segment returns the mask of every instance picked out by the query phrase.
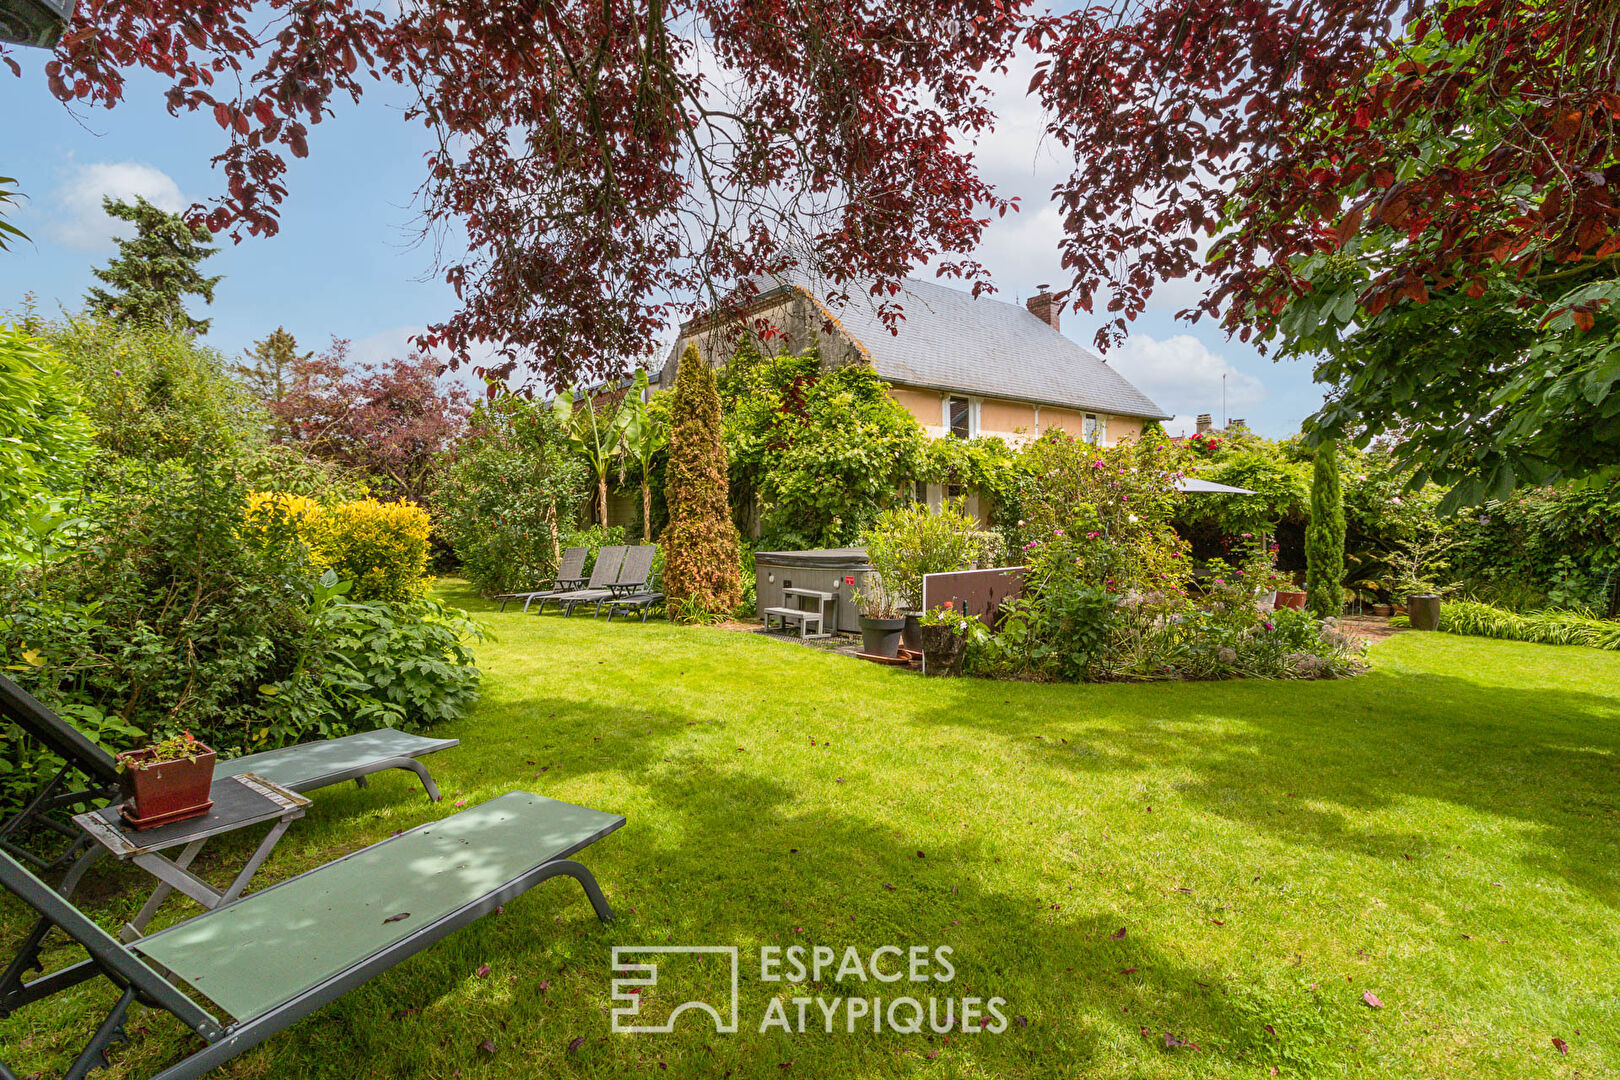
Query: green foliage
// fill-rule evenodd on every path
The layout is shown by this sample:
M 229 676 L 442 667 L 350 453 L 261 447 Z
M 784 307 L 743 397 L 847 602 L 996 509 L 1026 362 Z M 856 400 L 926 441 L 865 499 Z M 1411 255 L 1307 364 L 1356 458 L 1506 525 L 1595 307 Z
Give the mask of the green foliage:
M 1575 611 L 1543 611 L 1524 613 L 1514 612 L 1476 601 L 1450 600 L 1442 604 L 1439 630 L 1449 633 L 1553 645 L 1573 645 L 1620 652 L 1620 621 L 1599 619 Z M 1393 625 L 1410 626 L 1406 616 L 1390 620 Z
M 981 531 L 975 518 L 966 512 L 963 499 L 945 500 L 936 511 L 922 504 L 886 509 L 861 537 L 873 570 L 883 579 L 902 611 L 922 611 L 923 575 L 991 566 L 999 560 L 1001 541 L 998 535 Z
M 449 543 L 465 576 L 486 596 L 530 588 L 554 576 L 563 539 L 563 527 L 573 522 L 584 499 L 588 476 L 586 466 L 573 451 L 557 412 L 515 395 L 505 394 L 474 406 L 466 435 L 454 446 L 439 467 L 432 500 L 437 532 Z
M 21 230 L 3 219 L 4 215 L 14 207 L 21 196 L 16 187 L 17 179 L 7 176 L 0 176 L 0 253 L 9 250 L 9 245 L 19 240 L 27 240 L 29 236 Z
M 77 489 L 83 467 L 92 447 L 93 431 L 80 410 L 78 392 L 67 370 L 43 342 L 16 328 L 0 325 L 0 561 L 22 557 L 28 549 L 29 524 L 55 512 L 59 504 Z
M 595 504 L 597 523 L 606 525 L 608 509 L 608 479 L 615 462 L 624 451 L 623 441 L 626 411 L 629 401 L 629 394 L 617 402 L 605 401 L 600 403 L 592 392 L 580 384 L 576 384 L 554 399 L 553 406 L 556 416 L 574 450 L 588 465 L 595 480 L 597 497 Z M 641 387 L 646 388 L 645 372 L 638 372 Z
M 136 236 L 119 242 L 119 254 L 104 268 L 92 271 L 108 288 L 92 287 L 86 296 L 92 313 L 130 326 L 159 327 L 190 334 L 206 334 L 211 321 L 192 319 L 185 309 L 185 297 L 194 295 L 211 304 L 220 276 L 204 277 L 197 266 L 218 250 L 207 246 L 213 238 L 207 227 L 187 225 L 181 215 L 165 212 L 138 196 L 133 205 L 107 197 L 103 201 L 103 210 L 111 217 L 135 224 Z
M 230 377 L 225 359 L 216 351 L 198 344 L 185 331 L 157 325 L 131 327 L 100 319 L 71 318 L 61 323 L 40 326 L 39 335 L 64 363 L 82 392 L 85 411 L 96 430 L 98 444 L 116 455 L 153 461 L 188 457 L 200 441 L 213 441 L 244 455 L 263 445 L 269 418 L 260 405 Z
M 1523 489 L 1501 502 L 1489 502 L 1455 519 L 1451 531 L 1458 545 L 1450 555 L 1454 571 L 1474 596 L 1514 609 L 1561 608 L 1590 609 L 1612 616 L 1620 613 L 1620 480 L 1612 482 Z
M 697 609 L 714 612 L 732 610 L 741 600 L 739 538 L 731 517 L 727 491 L 727 456 L 721 428 L 721 406 L 713 371 L 690 344 L 680 359 L 674 395 L 666 483 L 670 522 L 663 534 L 664 590 L 671 600 L 670 614 Z
M 1275 532 L 1282 521 L 1304 522 L 1308 517 L 1311 488 L 1311 467 L 1305 462 L 1287 460 L 1283 453 L 1262 443 L 1252 443 L 1216 459 L 1214 464 L 1198 468 L 1196 475 L 1199 479 L 1250 490 L 1252 495 L 1214 493 L 1186 499 L 1180 518 L 1193 524 L 1208 523 L 1226 534 Z
M 582 530 L 573 530 L 563 533 L 560 547 L 575 547 L 582 546 L 588 548 L 588 555 L 584 571 L 587 576 L 593 568 L 601 548 L 605 546 L 624 546 L 627 542 L 626 532 L 623 526 L 604 526 L 597 524 Z
M 869 365 L 851 365 L 822 373 L 818 354 L 761 356 L 750 344 L 742 345 L 724 370 L 726 448 L 732 465 L 734 519 L 746 526 L 757 508 L 761 548 L 791 549 L 849 545 L 899 496 L 903 485 L 918 473 L 926 436 L 911 415 L 890 396 L 885 385 Z
M 639 475 L 642 499 L 642 534 L 644 541 L 651 541 L 653 534 L 653 480 L 656 464 L 667 448 L 670 431 L 669 408 L 666 400 L 643 401 L 649 383 L 645 370 L 638 370 L 616 417 L 624 459 L 632 464 Z
M 1184 590 L 1191 569 L 1184 544 L 1169 524 L 1178 499 L 1173 483 L 1179 471 L 1175 449 L 1167 440 L 1149 438 L 1100 448 L 1056 428 L 1031 443 L 1024 453 L 1021 501 L 1025 511 L 1021 557 L 1030 565 L 1029 587 L 1037 596 L 1050 584 L 1068 582 L 1108 592 Z
M 1306 531 L 1307 585 L 1307 606 L 1318 617 L 1338 616 L 1343 609 L 1345 522 L 1342 491 L 1335 443 L 1328 441 L 1319 446 L 1315 455 L 1310 521 Z
M 996 557 L 996 561 L 1016 562 L 1018 558 L 1018 521 L 1024 517 L 1020 458 L 1001 438 L 990 436 L 981 436 L 970 440 L 951 438 L 926 439 L 915 479 L 947 486 L 955 485 L 978 495 L 981 512 L 1002 537 L 1005 550 Z
M 297 368 L 314 357 L 312 350 L 299 353 L 295 337 L 279 325 L 271 334 L 256 343 L 244 353 L 244 361 L 230 365 L 230 371 L 252 396 L 263 402 L 278 401 L 286 396 L 293 385 Z

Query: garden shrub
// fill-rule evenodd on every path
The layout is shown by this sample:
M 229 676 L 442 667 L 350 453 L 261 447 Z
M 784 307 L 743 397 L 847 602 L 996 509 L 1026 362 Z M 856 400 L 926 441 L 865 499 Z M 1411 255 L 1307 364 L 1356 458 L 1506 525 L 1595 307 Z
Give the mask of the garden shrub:
M 861 537 L 870 563 L 896 597 L 903 611 L 921 611 L 923 575 L 986 567 L 998 563 L 1003 545 L 1000 535 L 979 530 L 977 520 L 965 510 L 964 499 L 946 499 L 936 511 L 922 504 L 886 509 Z
M 1488 502 L 1455 518 L 1450 531 L 1458 546 L 1451 554 L 1454 571 L 1474 596 L 1501 606 L 1528 611 L 1549 608 L 1595 611 L 1610 616 L 1620 615 L 1620 479 L 1607 482 L 1524 489 L 1505 500 Z
M 427 575 L 431 527 L 427 512 L 414 504 L 357 500 L 325 505 L 311 498 L 283 493 L 255 492 L 249 495 L 247 514 L 261 532 L 269 518 L 282 515 L 306 547 L 315 572 L 332 569 L 340 580 L 353 582 L 352 600 L 408 601 L 423 595 L 432 583 Z
M 92 447 L 93 431 L 81 412 L 77 390 L 66 368 L 42 341 L 17 328 L 0 326 L 0 560 L 22 557 L 29 546 L 30 520 L 49 515 L 78 487 L 84 463 Z
M 1155 436 L 1103 449 L 1054 430 L 1034 442 L 1025 454 L 1021 495 L 1023 548 L 1028 566 L 1024 597 L 1006 605 L 998 631 L 970 638 L 967 668 L 978 674 L 1072 680 L 1336 677 L 1360 671 L 1361 647 L 1328 623 L 1299 612 L 1262 612 L 1256 602 L 1283 579 L 1274 571 L 1272 546 L 1251 534 L 1237 536 L 1236 562 L 1210 559 L 1205 580 L 1195 584 L 1187 545 L 1169 525 L 1177 505 L 1178 452 L 1169 442 Z
M 665 562 L 663 587 L 671 602 L 670 611 L 730 612 L 741 600 L 739 539 L 727 495 L 727 458 L 721 430 L 721 407 L 713 371 L 690 344 L 680 358 L 671 412 L 671 433 L 665 488 L 671 521 L 662 535 Z
M 607 546 L 623 546 L 628 543 L 627 532 L 623 526 L 606 526 L 594 524 L 587 528 L 570 530 L 563 533 L 560 543 L 563 548 L 572 547 L 587 547 L 587 558 L 582 572 L 588 576 L 593 570 L 601 548 Z
M 1575 611 L 1542 611 L 1526 613 L 1514 612 L 1476 601 L 1452 600 L 1442 604 L 1439 630 L 1455 634 L 1555 645 L 1575 645 L 1620 652 L 1620 621 L 1600 619 Z M 1392 626 L 1410 626 L 1409 620 L 1403 616 L 1391 620 Z
M 573 452 L 555 410 L 513 395 L 504 395 L 474 406 L 465 437 L 453 447 L 438 469 L 432 503 L 437 531 L 448 543 L 467 579 L 486 596 L 532 588 L 554 577 L 560 548 L 582 543 L 577 536 L 565 535 L 567 525 L 575 521 L 588 483 L 586 467 Z
M 844 546 L 853 543 L 884 509 L 900 499 L 903 487 L 918 474 L 926 439 L 915 419 L 889 395 L 886 385 L 869 365 L 854 364 L 823 372 L 816 351 L 763 357 L 751 345 L 743 344 L 724 370 L 726 447 L 731 465 L 733 515 L 740 528 L 747 528 L 757 508 L 761 549 L 789 549 Z

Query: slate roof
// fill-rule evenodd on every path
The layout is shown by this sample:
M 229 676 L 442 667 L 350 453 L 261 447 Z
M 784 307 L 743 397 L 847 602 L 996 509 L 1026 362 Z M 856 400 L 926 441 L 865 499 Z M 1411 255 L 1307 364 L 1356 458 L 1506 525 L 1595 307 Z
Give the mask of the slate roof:
M 917 279 L 908 279 L 896 299 L 905 314 L 893 335 L 877 315 L 877 301 L 857 294 L 844 309 L 831 312 L 839 325 L 862 346 L 879 374 L 888 381 L 914 387 L 1022 401 L 1088 411 L 1155 419 L 1170 419 L 1170 415 L 1092 352 L 1070 340 L 1019 304 L 974 297 L 968 292 Z M 769 299 L 762 293 L 754 303 Z M 777 286 L 785 292 L 795 286 Z

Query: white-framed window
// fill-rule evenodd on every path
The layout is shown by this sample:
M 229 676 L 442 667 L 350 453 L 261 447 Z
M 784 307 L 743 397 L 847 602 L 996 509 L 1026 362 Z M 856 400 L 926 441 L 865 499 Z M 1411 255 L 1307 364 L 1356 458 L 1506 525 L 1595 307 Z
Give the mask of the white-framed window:
M 978 432 L 978 402 L 966 396 L 958 395 L 946 395 L 942 402 L 942 421 L 946 436 L 967 439 L 975 437 Z
M 1088 413 L 1084 415 L 1082 428 L 1083 438 L 1085 442 L 1096 445 L 1106 445 L 1106 418 L 1097 414 Z

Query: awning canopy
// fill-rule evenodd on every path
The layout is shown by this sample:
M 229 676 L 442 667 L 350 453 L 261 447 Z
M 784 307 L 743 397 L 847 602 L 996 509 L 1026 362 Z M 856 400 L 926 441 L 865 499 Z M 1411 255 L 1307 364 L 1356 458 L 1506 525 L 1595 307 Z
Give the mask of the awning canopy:
M 1177 490 L 1186 493 L 1211 493 L 1256 494 L 1251 490 L 1194 478 L 1185 478 L 1176 482 L 1175 486 Z

